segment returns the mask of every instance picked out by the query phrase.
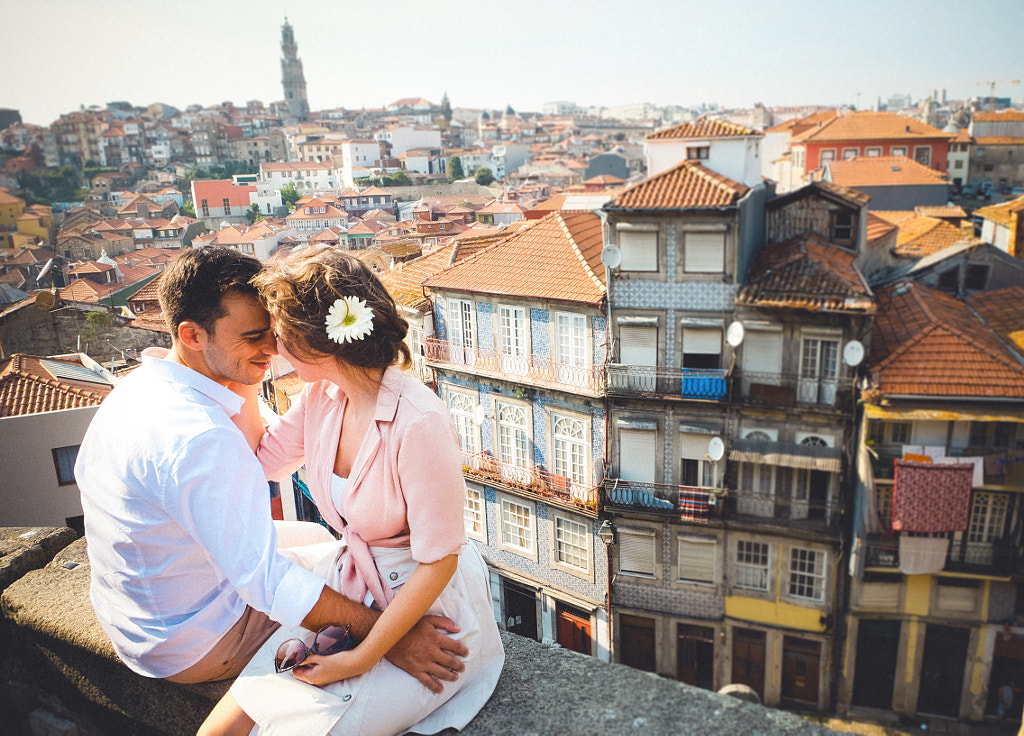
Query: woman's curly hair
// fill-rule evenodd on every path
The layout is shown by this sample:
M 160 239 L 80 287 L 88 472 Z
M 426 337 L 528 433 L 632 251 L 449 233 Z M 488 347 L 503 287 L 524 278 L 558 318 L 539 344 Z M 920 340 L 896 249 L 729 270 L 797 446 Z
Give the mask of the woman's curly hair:
M 409 328 L 408 322 L 399 314 L 396 304 L 372 270 L 361 261 L 343 251 L 310 246 L 281 258 L 269 261 L 253 281 L 274 323 L 278 336 L 293 355 L 303 360 L 314 360 L 333 355 L 351 366 L 368 369 L 382 369 L 396 364 L 403 368 L 411 366 L 411 354 L 404 340 Z M 364 300 L 373 312 L 373 330 L 362 339 L 339 344 L 328 337 L 326 323 L 328 312 L 337 299 L 351 296 Z

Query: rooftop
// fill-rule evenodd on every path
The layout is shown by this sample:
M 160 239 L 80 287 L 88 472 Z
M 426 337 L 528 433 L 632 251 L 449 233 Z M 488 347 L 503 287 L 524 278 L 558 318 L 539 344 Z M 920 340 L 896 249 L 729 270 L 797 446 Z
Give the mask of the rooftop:
M 698 163 L 685 161 L 677 166 L 627 188 L 604 206 L 606 210 L 652 209 L 716 208 L 733 206 L 748 191 L 748 187 L 719 174 Z
M 97 369 L 93 363 L 79 354 L 44 357 L 21 354 L 16 354 L 0 363 L 0 417 L 24 416 L 39 413 L 92 406 L 98 406 L 113 388 L 109 376 Z
M 832 182 L 841 186 L 856 188 L 861 187 L 925 185 L 948 185 L 947 176 L 907 157 L 897 156 L 894 157 L 863 157 L 827 162 Z

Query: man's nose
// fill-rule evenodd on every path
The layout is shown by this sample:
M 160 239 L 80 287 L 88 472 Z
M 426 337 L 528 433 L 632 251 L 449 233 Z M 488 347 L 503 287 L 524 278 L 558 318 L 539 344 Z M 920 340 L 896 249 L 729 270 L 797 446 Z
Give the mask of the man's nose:
M 278 355 L 277 342 L 277 337 L 275 333 L 271 332 L 265 336 L 261 344 L 261 350 L 266 353 L 272 355 Z

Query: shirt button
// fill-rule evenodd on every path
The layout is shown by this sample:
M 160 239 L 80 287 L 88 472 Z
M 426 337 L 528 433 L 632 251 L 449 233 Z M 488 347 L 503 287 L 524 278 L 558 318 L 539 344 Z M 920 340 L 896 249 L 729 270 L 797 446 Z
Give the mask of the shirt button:
M 351 694 L 345 694 L 343 697 L 343 702 L 347 702 L 351 700 L 352 696 Z
M 396 581 L 397 580 L 399 576 L 397 572 L 391 572 L 389 576 L 392 581 Z

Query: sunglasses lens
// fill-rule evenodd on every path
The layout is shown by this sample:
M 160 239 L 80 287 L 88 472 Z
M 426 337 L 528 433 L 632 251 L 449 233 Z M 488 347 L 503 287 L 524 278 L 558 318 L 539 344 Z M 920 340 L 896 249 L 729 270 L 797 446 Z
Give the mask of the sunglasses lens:
M 307 653 L 307 649 L 304 643 L 298 639 L 291 639 L 282 643 L 278 649 L 275 658 L 275 668 L 277 672 L 283 672 L 291 669 L 300 664 L 306 659 Z
M 313 651 L 318 654 L 323 655 L 333 654 L 351 648 L 351 641 L 348 626 L 333 625 L 326 627 L 319 632 L 314 640 Z

